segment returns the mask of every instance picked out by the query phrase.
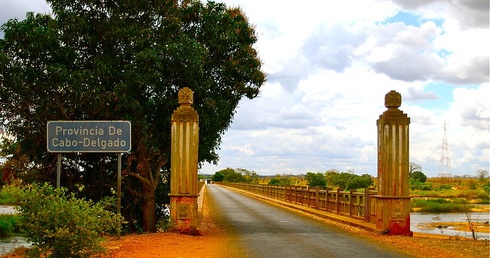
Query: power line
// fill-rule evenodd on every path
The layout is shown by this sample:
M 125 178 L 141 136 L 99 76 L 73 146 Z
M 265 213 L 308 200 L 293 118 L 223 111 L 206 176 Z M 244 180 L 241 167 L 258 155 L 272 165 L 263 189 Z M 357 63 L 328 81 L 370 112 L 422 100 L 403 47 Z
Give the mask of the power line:
M 448 144 L 447 137 L 447 132 L 446 121 L 444 121 L 444 134 L 441 147 L 441 156 L 439 164 L 439 177 L 442 178 L 452 178 L 451 167 L 450 157 Z

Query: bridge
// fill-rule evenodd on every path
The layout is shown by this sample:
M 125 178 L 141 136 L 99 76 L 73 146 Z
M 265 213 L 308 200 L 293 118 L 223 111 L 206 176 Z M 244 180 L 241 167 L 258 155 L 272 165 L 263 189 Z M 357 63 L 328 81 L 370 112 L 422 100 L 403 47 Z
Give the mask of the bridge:
M 219 182 L 215 183 L 252 197 L 263 200 L 276 203 L 282 206 L 295 209 L 318 217 L 327 219 L 358 227 L 370 231 L 380 233 L 386 233 L 376 227 L 375 223 L 376 219 L 375 209 L 369 208 L 375 205 L 377 190 L 370 188 L 365 188 L 363 193 L 355 190 L 344 191 L 339 189 L 332 190 L 306 187 L 297 187 L 293 186 L 289 187 L 239 183 Z
M 276 199 L 266 197 L 220 184 L 212 184 L 203 186 L 200 196 L 208 199 L 205 205 L 212 205 L 222 218 L 220 226 L 225 227 L 237 236 L 235 241 L 244 251 L 243 257 L 306 257 L 310 258 L 321 257 L 407 257 L 407 253 L 403 252 L 403 246 L 397 250 L 390 249 L 372 242 L 368 242 L 355 235 L 323 221 L 317 219 L 313 216 L 305 216 L 305 212 L 354 226 L 376 231 L 372 223 L 328 213 L 324 211 L 318 211 L 306 206 L 281 202 Z M 198 205 L 202 208 L 203 198 L 199 197 Z M 295 209 L 302 212 L 293 212 L 291 208 Z
M 340 190 L 330 191 L 289 188 L 278 188 L 257 186 L 253 188 L 245 185 L 232 185 L 243 190 L 258 193 L 265 197 L 275 196 L 279 200 L 319 210 L 332 211 L 332 214 L 341 215 L 352 218 L 357 218 L 372 224 L 377 230 L 387 234 L 413 236 L 410 226 L 410 201 L 408 185 L 409 151 L 409 128 L 410 118 L 399 109 L 401 105 L 401 95 L 395 91 L 390 91 L 385 96 L 385 106 L 387 110 L 380 115 L 377 121 L 378 133 L 378 189 L 372 194 L 368 189 L 362 195 L 352 191 L 345 193 Z M 186 87 L 179 91 L 179 106 L 172 115 L 172 132 L 171 169 L 170 216 L 177 232 L 195 234 L 198 230 L 198 207 L 197 200 L 199 196 L 197 178 L 199 126 L 199 117 L 196 111 L 192 108 L 193 98 L 193 91 Z

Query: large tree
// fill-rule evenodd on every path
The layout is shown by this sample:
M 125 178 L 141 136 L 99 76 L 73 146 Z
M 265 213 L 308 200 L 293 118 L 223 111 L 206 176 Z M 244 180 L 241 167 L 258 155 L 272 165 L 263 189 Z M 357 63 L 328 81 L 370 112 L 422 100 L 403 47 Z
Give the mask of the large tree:
M 186 85 L 194 91 L 194 106 L 200 117 L 199 162 L 217 162 L 218 156 L 216 151 L 221 141 L 221 136 L 230 125 L 238 103 L 244 97 L 255 98 L 265 80 L 265 75 L 261 70 L 261 63 L 253 46 L 256 41 L 255 31 L 239 8 L 230 8 L 221 3 L 209 2 L 205 4 L 198 1 L 157 0 L 47 0 L 52 9 L 52 14 L 40 14 L 28 13 L 25 20 L 10 20 L 2 26 L 5 38 L 0 40 L 0 122 L 10 134 L 14 136 L 22 151 L 31 161 L 31 167 L 51 176 L 55 173 L 55 155 L 46 152 L 46 123 L 50 120 L 130 120 L 132 125 L 132 150 L 126 157 L 125 173 L 139 181 L 133 192 L 139 196 L 142 204 L 144 230 L 154 232 L 156 223 L 155 190 L 170 159 L 170 115 L 177 107 L 177 91 Z M 71 166 L 81 174 L 88 176 L 94 170 L 104 170 L 105 166 L 99 164 L 110 162 L 110 157 L 103 155 L 74 155 L 64 155 L 64 166 Z M 89 185 L 96 182 L 84 180 L 84 184 Z

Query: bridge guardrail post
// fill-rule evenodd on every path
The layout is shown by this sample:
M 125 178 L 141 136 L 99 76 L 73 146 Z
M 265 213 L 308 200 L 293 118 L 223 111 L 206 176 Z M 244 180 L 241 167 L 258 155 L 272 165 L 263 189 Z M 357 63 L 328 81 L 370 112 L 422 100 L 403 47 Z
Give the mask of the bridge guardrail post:
M 350 217 L 353 217 L 353 210 L 355 207 L 354 208 L 354 203 L 353 192 L 355 192 L 355 190 L 354 189 L 350 189 L 349 196 L 349 213 Z
M 315 189 L 315 208 L 318 209 L 319 209 L 320 205 L 319 206 L 320 200 L 320 187 L 317 186 Z
M 336 213 L 339 214 L 340 214 L 340 188 L 337 188 L 336 195 Z
M 369 192 L 369 188 L 365 188 L 364 197 L 364 220 L 368 222 L 370 222 L 370 218 L 369 220 L 370 214 L 370 201 Z

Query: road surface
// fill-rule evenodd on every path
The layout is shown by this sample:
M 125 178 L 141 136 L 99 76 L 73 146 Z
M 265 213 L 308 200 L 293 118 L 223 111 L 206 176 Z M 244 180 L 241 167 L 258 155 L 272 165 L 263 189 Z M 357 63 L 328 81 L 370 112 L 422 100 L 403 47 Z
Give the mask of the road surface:
M 311 218 L 288 210 L 233 191 L 219 185 L 207 185 L 207 191 L 214 200 L 217 211 L 221 213 L 224 220 L 238 236 L 238 241 L 245 249 L 248 257 L 266 257 L 270 258 L 277 257 L 284 258 L 347 257 L 351 258 L 356 257 L 374 257 L 378 258 L 387 257 L 407 257 L 391 250 L 387 250 L 372 243 L 366 242 L 346 232 Z

